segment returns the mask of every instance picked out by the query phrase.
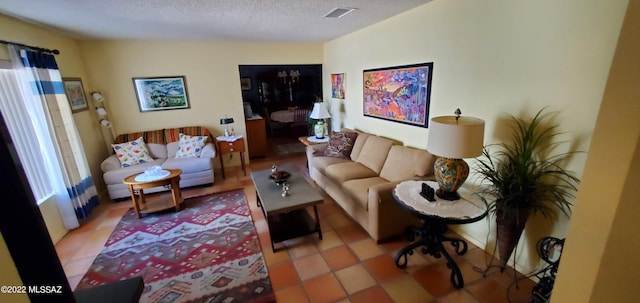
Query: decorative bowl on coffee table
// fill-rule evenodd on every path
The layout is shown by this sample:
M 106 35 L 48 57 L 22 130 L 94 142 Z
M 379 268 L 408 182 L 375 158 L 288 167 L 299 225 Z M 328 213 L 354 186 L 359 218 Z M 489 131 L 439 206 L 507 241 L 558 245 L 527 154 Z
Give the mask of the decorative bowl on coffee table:
M 277 171 L 273 173 L 268 177 L 271 179 L 277 184 L 280 185 L 288 180 L 288 178 L 292 175 L 288 172 L 284 171 Z

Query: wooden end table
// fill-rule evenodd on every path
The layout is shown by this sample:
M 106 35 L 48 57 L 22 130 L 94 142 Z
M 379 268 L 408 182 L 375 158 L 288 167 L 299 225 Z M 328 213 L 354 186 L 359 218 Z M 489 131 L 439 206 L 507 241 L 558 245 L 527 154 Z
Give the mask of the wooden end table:
M 318 139 L 314 136 L 302 136 L 297 139 L 306 146 L 316 145 L 315 144 L 325 143 L 329 142 L 329 138 L 330 137 L 326 136 L 322 139 Z
M 445 236 L 449 224 L 465 224 L 479 221 L 487 215 L 487 207 L 481 202 L 473 201 L 463 198 L 453 201 L 444 200 L 434 195 L 436 200 L 432 202 L 427 200 L 420 195 L 422 183 L 426 183 L 435 190 L 439 187 L 436 182 L 428 181 L 403 181 L 394 188 L 393 196 L 402 208 L 421 219 L 421 227 L 408 226 L 405 232 L 407 238 L 411 243 L 399 251 L 395 258 L 396 267 L 403 268 L 407 267 L 407 255 L 412 255 L 414 250 L 420 247 L 423 254 L 429 254 L 436 258 L 443 256 L 447 261 L 447 266 L 452 270 L 450 280 L 454 287 L 459 289 L 464 286 L 462 274 L 454 259 L 449 254 L 443 245 L 444 242 L 449 242 L 453 247 L 456 254 L 461 255 L 465 254 L 467 250 L 467 243 L 462 239 Z M 462 194 L 465 190 L 458 190 Z M 416 236 L 421 238 L 416 240 Z
M 141 213 L 150 213 L 165 210 L 174 207 L 176 212 L 180 210 L 180 205 L 183 201 L 179 184 L 180 178 L 182 171 L 179 169 L 165 169 L 170 172 L 169 175 L 160 179 L 148 181 L 137 181 L 136 177 L 144 173 L 139 173 L 126 177 L 123 181 L 123 183 L 128 185 L 131 195 L 132 201 L 137 217 L 141 219 Z M 172 202 L 167 199 L 162 199 L 152 202 L 146 203 L 144 193 L 144 189 L 147 188 L 159 187 L 163 186 L 171 189 L 172 195 Z
M 245 160 L 244 156 L 245 148 L 243 136 L 241 135 L 230 137 L 220 136 L 216 138 L 216 142 L 220 156 L 220 163 L 222 174 L 223 179 L 226 179 L 225 174 L 223 156 L 226 154 L 231 154 L 235 152 L 239 152 L 242 169 L 245 176 L 246 176 Z

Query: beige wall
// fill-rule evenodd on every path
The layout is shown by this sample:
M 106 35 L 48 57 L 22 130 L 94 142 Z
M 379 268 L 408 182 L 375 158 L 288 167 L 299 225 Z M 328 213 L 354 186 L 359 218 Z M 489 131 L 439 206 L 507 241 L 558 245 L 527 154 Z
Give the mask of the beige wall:
M 62 77 L 81 77 L 84 87 L 88 91 L 91 86 L 85 74 L 85 66 L 82 60 L 79 48 L 76 41 L 55 32 L 20 21 L 0 14 L 0 39 L 25 44 L 60 50 L 60 54 L 56 58 Z M 94 111 L 88 110 L 73 115 L 80 134 L 90 168 L 99 191 L 104 192 L 101 179 L 99 164 L 107 155 L 101 135 L 99 126 L 96 121 Z M 56 207 L 53 201 L 45 201 L 40 208 L 54 243 L 58 241 L 66 232 Z M 7 56 L 6 52 L 0 54 L 5 60 Z
M 581 187 L 568 234 L 568 241 L 563 253 L 552 302 L 638 302 L 640 290 L 637 285 L 637 274 L 640 270 L 638 258 L 640 251 L 640 238 L 637 234 L 638 224 L 640 185 L 640 103 L 640 57 L 640 39 L 640 0 L 631 0 L 605 90 L 585 168 Z
M 113 125 L 118 133 L 182 126 L 195 125 L 205 126 L 216 135 L 222 135 L 224 128 L 219 123 L 219 119 L 227 115 L 235 119 L 234 129 L 238 133 L 245 134 L 244 116 L 239 78 L 239 65 L 252 64 L 313 64 L 322 63 L 322 44 L 225 43 L 221 42 L 136 41 L 82 41 L 81 45 L 82 53 L 88 68 L 88 76 L 94 84 L 94 88 L 103 92 Z M 138 107 L 132 81 L 132 77 L 158 77 L 161 76 L 185 76 L 191 109 L 172 110 L 140 113 Z M 234 156 L 233 161 L 224 165 L 239 165 L 238 158 Z M 225 157 L 224 161 L 231 161 Z
M 0 286 L 19 286 L 23 285 L 21 277 L 20 277 L 14 262 L 7 247 L 2 234 L 0 234 Z M 27 294 L 8 294 L 0 293 L 0 302 L 14 302 L 19 303 L 26 302 L 30 302 L 29 298 Z
M 334 130 L 343 127 L 355 128 L 403 141 L 405 145 L 426 148 L 428 129 L 362 116 L 362 71 L 366 69 L 429 62 L 434 62 L 430 110 L 430 116 L 451 115 L 456 108 L 460 108 L 463 114 L 481 118 L 486 121 L 485 144 L 509 140 L 509 134 L 505 132 L 503 113 L 532 114 L 544 106 L 560 112 L 557 118 L 566 134 L 563 138 L 575 142 L 575 147 L 583 151 L 588 149 L 608 73 L 627 3 L 623 0 L 512 1 L 508 0 L 441 0 L 431 2 L 410 11 L 325 44 L 325 57 L 323 66 L 325 95 L 330 96 L 329 73 L 346 73 L 346 100 L 329 100 Z M 528 272 L 536 267 L 538 258 L 534 248 L 538 240 L 546 236 L 565 237 L 568 219 L 564 217 L 557 223 L 535 216 L 527 225 L 517 260 L 520 272 Z M 487 221 L 482 221 L 457 229 L 469 240 L 491 252 L 493 248 L 493 232 L 488 232 Z M 581 175 L 585 159 L 584 155 L 570 164 L 569 168 Z M 471 176 L 467 182 L 470 186 L 473 182 Z

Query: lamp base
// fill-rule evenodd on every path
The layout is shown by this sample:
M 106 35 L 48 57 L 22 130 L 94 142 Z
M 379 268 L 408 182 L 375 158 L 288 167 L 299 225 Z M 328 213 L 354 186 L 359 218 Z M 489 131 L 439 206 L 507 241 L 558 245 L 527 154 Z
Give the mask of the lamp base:
M 434 172 L 435 178 L 438 184 L 439 188 L 436 192 L 436 195 L 442 199 L 452 201 L 460 199 L 460 197 L 457 191 L 467 178 L 469 174 L 469 166 L 463 159 L 442 158 L 438 158 L 434 165 Z
M 319 139 L 323 139 L 324 137 L 326 127 L 323 121 L 319 121 L 315 124 L 314 129 L 314 133 L 316 138 Z
M 458 200 L 460 199 L 460 195 L 456 192 L 447 192 L 441 189 L 437 189 L 439 190 L 436 190 L 436 195 L 440 198 L 445 200 L 452 201 Z

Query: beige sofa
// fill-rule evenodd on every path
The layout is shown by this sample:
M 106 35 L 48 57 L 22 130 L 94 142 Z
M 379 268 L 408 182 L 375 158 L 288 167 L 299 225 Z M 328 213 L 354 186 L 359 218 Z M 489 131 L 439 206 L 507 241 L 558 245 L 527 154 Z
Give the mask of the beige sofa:
M 180 188 L 214 183 L 214 168 L 213 159 L 216 155 L 215 143 L 211 133 L 204 127 L 192 126 L 178 128 L 151 130 L 119 135 L 115 138 L 114 143 L 123 143 L 133 141 L 141 137 L 143 138 L 150 155 L 154 160 L 150 162 L 142 163 L 127 167 L 123 167 L 114 153 L 101 163 L 101 168 L 103 172 L 103 179 L 106 185 L 109 196 L 112 200 L 130 197 L 130 192 L 127 186 L 121 181 L 128 176 L 143 172 L 150 167 L 156 165 L 166 168 L 177 168 L 183 170 L 180 179 Z M 179 145 L 179 133 L 198 136 L 208 136 L 207 143 L 203 148 L 199 157 L 185 158 L 175 158 Z M 145 193 L 149 193 L 170 190 L 164 187 L 145 189 Z
M 345 129 L 341 131 L 358 132 L 349 159 L 336 158 L 324 156 L 324 151 L 329 143 L 318 144 L 307 147 L 307 157 L 311 179 L 330 196 L 357 222 L 367 231 L 372 238 L 378 242 L 399 234 L 403 233 L 407 225 L 419 225 L 419 220 L 401 208 L 391 195 L 396 184 L 406 180 L 433 180 L 433 165 L 436 157 L 424 150 L 403 146 L 392 140 L 378 136 L 352 130 Z

